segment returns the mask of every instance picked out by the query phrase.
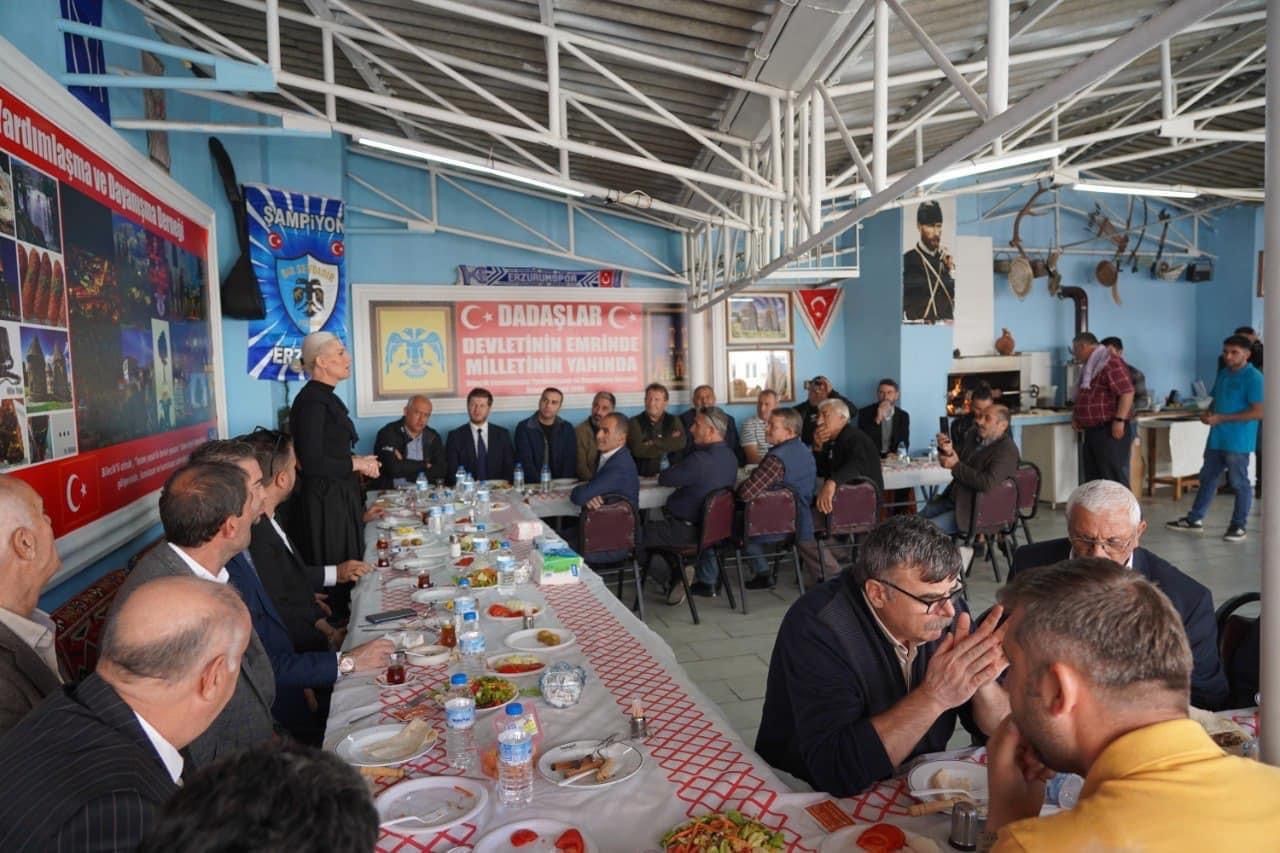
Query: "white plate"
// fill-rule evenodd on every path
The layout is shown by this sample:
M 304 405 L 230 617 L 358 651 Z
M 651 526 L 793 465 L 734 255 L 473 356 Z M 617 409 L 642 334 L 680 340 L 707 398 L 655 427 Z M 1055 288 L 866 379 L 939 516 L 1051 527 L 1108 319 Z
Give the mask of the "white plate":
M 457 588 L 452 586 L 439 586 L 431 588 L 419 590 L 411 594 L 411 600 L 418 603 L 434 603 L 452 600 L 457 594 Z
M 966 761 L 956 760 L 938 760 L 925 762 L 912 769 L 908 777 L 908 792 L 943 787 L 967 787 L 973 799 L 985 803 L 989 798 L 987 770 L 985 766 Z M 935 775 L 944 770 L 964 781 L 964 785 L 940 784 L 934 780 Z M 953 795 L 928 795 L 922 799 L 929 800 L 944 799 Z M 979 805 L 980 811 L 985 811 L 985 805 Z M 949 814 L 951 809 L 947 808 L 944 813 Z
M 555 840 L 565 831 L 576 827 L 582 836 L 586 853 L 599 853 L 599 848 L 586 832 L 581 827 L 546 818 L 532 818 L 506 824 L 488 833 L 479 839 L 472 848 L 474 853 L 556 853 Z M 519 829 L 527 829 L 537 833 L 540 838 L 520 847 L 511 845 L 510 836 Z
M 447 557 L 424 558 L 411 556 L 407 558 L 398 558 L 392 561 L 392 566 L 398 570 L 405 571 L 431 570 L 444 568 L 447 564 Z
M 517 631 L 507 636 L 504 641 L 507 647 L 517 651 L 530 652 L 538 652 L 546 654 L 556 653 L 575 644 L 576 638 L 571 632 L 563 628 L 534 628 Z M 561 639 L 561 644 L 554 646 L 547 646 L 538 642 L 536 638 L 537 633 L 543 630 L 554 631 Z
M 351 733 L 338 743 L 335 749 L 336 754 L 350 764 L 357 766 L 390 766 L 419 758 L 432 750 L 442 740 L 438 736 L 432 739 L 418 750 L 402 757 L 390 760 L 376 758 L 367 752 L 369 747 L 397 735 L 408 723 L 394 723 L 369 727 Z
M 494 616 L 489 614 L 489 607 L 500 604 L 510 606 L 514 604 L 524 605 L 524 612 L 531 612 L 535 617 L 542 614 L 545 608 L 535 602 L 526 601 L 521 599 L 512 599 L 508 598 L 491 602 L 481 610 L 486 618 L 493 621 L 509 623 L 523 622 L 523 615 L 511 616 Z
M 486 522 L 484 531 L 480 531 L 474 523 L 468 524 L 457 524 L 455 527 L 455 532 L 473 537 L 483 535 L 492 539 L 495 533 L 500 533 L 506 529 L 506 525 L 492 522 Z M 491 550 L 496 550 L 495 543 L 491 542 Z
M 433 835 L 449 827 L 472 819 L 484 809 L 488 801 L 486 785 L 480 781 L 457 776 L 431 776 L 404 780 L 390 787 L 374 800 L 381 823 L 410 815 L 424 815 L 448 806 L 449 812 L 430 824 L 408 821 L 389 827 L 388 831 L 404 835 Z M 471 793 L 469 797 L 456 789 L 462 789 Z
M 419 630 L 409 630 L 402 629 L 389 631 L 384 634 L 384 638 L 392 641 L 398 650 L 422 645 L 427 642 L 426 632 Z
M 508 679 L 517 679 L 532 676 L 540 676 L 546 669 L 546 663 L 541 656 L 528 653 L 505 653 L 489 656 L 486 660 L 486 672 Z M 494 668 L 502 661 L 516 655 L 539 658 L 540 668 L 521 673 L 507 673 L 499 672 Z
M 433 666 L 446 663 L 451 659 L 452 651 L 449 647 L 431 644 L 419 652 L 405 650 L 410 663 L 421 666 Z
M 819 853 L 863 853 L 863 849 L 857 845 L 857 840 L 863 832 L 871 828 L 872 824 L 858 824 L 842 828 L 825 837 L 819 847 Z M 903 849 L 912 853 L 940 853 L 941 848 L 932 840 L 907 830 L 903 829 L 909 847 Z
M 614 759 L 618 765 L 616 774 L 604 782 L 596 782 L 593 775 L 588 775 L 563 787 L 591 789 L 608 787 L 624 781 L 639 772 L 645 761 L 643 753 L 629 743 L 621 742 L 609 745 L 601 752 L 604 757 Z M 565 777 L 563 773 L 551 770 L 551 765 L 556 762 L 581 759 L 594 751 L 602 739 L 589 739 L 557 745 L 543 752 L 537 763 L 539 772 L 544 778 L 556 784 L 562 784 Z
M 551 480 L 550 483 L 553 487 L 568 487 L 576 485 L 579 481 L 575 478 L 557 478 Z
M 487 708 L 481 708 L 477 706 L 476 711 L 477 715 L 488 714 L 500 710 L 513 703 L 522 701 L 520 694 L 518 685 L 516 685 L 506 675 L 486 675 L 487 678 L 497 678 L 507 682 L 515 689 L 514 694 L 512 698 L 501 704 Z

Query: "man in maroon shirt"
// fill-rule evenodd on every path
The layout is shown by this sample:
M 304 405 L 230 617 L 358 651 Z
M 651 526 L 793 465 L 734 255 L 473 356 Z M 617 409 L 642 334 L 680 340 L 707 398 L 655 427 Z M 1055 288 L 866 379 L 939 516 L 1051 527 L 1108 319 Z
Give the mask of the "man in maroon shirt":
M 1083 434 L 1082 448 L 1084 481 L 1107 479 L 1129 486 L 1131 436 L 1128 430 L 1128 423 L 1133 411 L 1134 389 L 1126 364 L 1121 357 L 1100 346 L 1098 339 L 1092 333 L 1082 332 L 1073 339 L 1073 351 L 1077 361 L 1084 365 L 1075 397 L 1072 426 Z

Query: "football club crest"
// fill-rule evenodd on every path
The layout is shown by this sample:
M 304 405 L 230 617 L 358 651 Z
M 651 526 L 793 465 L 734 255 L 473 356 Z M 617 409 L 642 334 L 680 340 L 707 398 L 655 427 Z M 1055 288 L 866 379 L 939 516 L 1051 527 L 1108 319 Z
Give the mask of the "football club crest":
M 337 299 L 339 280 L 339 268 L 334 264 L 325 263 L 308 254 L 299 258 L 276 260 L 277 283 L 281 300 L 289 317 L 304 335 L 322 329 L 332 314 Z

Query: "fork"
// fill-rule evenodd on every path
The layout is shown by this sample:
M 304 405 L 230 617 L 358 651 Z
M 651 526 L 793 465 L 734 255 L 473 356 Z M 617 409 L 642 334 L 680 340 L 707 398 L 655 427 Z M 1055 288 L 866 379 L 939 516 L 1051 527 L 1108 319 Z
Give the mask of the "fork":
M 412 821 L 416 821 L 428 826 L 448 814 L 451 809 L 450 804 L 440 807 L 424 816 L 412 815 L 407 815 L 380 823 L 380 828 L 386 828 Z

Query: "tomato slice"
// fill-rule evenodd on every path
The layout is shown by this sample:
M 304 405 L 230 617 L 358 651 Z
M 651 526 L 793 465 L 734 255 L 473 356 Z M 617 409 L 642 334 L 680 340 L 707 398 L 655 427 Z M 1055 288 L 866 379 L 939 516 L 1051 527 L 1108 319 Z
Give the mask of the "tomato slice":
M 895 825 L 883 823 L 878 823 L 869 828 L 860 835 L 857 841 L 857 846 L 872 853 L 891 853 L 902 850 L 906 845 L 906 837 L 904 832 Z
M 510 843 L 516 847 L 520 847 L 530 843 L 538 839 L 538 834 L 532 830 L 526 829 L 517 829 L 510 837 Z
M 502 618 L 518 617 L 523 615 L 522 611 L 516 611 L 501 604 L 495 603 L 489 607 L 488 611 L 490 616 Z
M 584 841 L 580 832 L 576 828 L 568 830 L 563 833 L 555 840 L 555 848 L 563 853 L 584 853 L 585 847 Z

